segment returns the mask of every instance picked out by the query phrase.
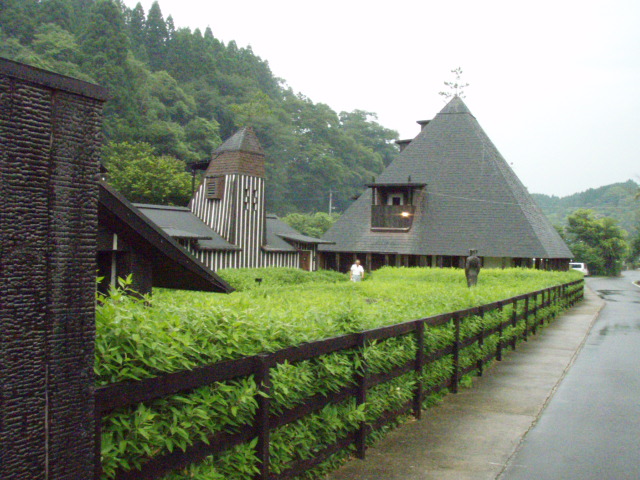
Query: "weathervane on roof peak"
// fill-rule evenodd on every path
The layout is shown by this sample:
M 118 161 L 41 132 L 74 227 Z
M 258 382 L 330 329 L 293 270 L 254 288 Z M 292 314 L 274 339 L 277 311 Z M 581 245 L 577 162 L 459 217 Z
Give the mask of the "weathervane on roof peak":
M 462 83 L 461 79 L 463 71 L 461 67 L 454 68 L 450 71 L 455 75 L 455 79 L 452 81 L 445 81 L 444 84 L 450 90 L 438 92 L 444 99 L 446 101 L 453 97 L 465 98 L 464 89 L 470 85 L 467 83 Z

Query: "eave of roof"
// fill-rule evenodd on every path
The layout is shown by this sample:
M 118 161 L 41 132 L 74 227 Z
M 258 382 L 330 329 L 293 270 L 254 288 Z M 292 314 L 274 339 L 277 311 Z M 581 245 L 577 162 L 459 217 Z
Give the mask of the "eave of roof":
M 174 238 L 188 240 L 196 240 L 198 248 L 204 250 L 237 251 L 240 248 L 228 242 L 199 218 L 192 213 L 190 209 L 185 207 L 169 206 L 146 204 L 134 204 L 138 209 L 152 221 L 161 228 L 169 235 Z
M 276 234 L 285 239 L 303 243 L 318 244 L 332 244 L 333 242 L 303 235 L 301 234 Z
M 104 182 L 99 181 L 99 220 L 106 227 L 126 235 L 128 243 L 135 247 L 145 251 L 152 259 L 153 271 L 153 285 L 159 287 L 229 293 L 234 290 L 231 286 L 185 250 L 172 238 L 137 208 L 111 187 Z
M 288 240 L 302 243 L 317 244 L 332 243 L 329 241 L 304 235 L 299 232 L 281 220 L 276 215 L 268 214 L 266 216 L 267 240 L 267 244 L 265 248 L 271 251 L 296 251 L 298 250 L 286 241 Z
M 417 182 L 412 182 L 406 181 L 408 182 L 383 182 L 379 183 L 377 182 L 364 185 L 369 188 L 378 187 L 395 187 L 418 188 L 424 188 L 428 184 Z

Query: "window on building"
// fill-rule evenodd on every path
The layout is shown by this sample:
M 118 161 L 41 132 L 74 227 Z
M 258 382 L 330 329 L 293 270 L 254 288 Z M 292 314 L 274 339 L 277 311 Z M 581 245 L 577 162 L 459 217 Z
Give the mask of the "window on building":
M 249 187 L 245 187 L 244 189 L 243 202 L 243 206 L 245 210 L 249 210 L 250 202 L 250 189 Z
M 402 194 L 390 194 L 387 198 L 387 205 L 404 205 L 404 195 Z

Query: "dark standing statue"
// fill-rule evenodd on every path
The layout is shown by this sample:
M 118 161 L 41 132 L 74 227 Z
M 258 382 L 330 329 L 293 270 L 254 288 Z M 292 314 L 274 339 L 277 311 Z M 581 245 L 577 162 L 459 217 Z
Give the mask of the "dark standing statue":
M 470 256 L 466 258 L 465 267 L 465 273 L 467 281 L 468 287 L 476 286 L 478 277 L 481 267 L 481 261 L 477 254 L 477 250 L 471 248 L 470 252 Z

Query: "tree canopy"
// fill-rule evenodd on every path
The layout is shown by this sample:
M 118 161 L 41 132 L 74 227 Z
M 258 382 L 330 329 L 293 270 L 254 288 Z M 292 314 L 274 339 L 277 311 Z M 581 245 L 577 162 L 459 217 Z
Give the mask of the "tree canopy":
M 173 157 L 155 155 L 151 145 L 144 143 L 130 144 L 126 142 L 118 143 L 111 142 L 104 150 L 104 160 L 108 173 L 107 177 L 110 184 L 124 194 L 127 199 L 133 202 L 169 205 L 186 205 L 191 197 L 191 177 L 185 170 L 185 163 Z
M 623 263 L 628 253 L 627 232 L 618 226 L 618 222 L 610 217 L 597 217 L 593 210 L 579 209 L 568 217 L 565 232 L 565 237 L 573 253 L 576 261 L 587 263 L 590 273 L 597 275 L 618 276 L 623 268 Z
M 372 177 L 380 172 L 395 154 L 397 133 L 380 125 L 375 114 L 361 110 L 337 113 L 325 104 L 315 103 L 274 76 L 267 62 L 253 53 L 251 47 L 240 47 L 233 41 L 225 43 L 216 38 L 213 31 L 176 27 L 171 16 L 162 11 L 159 2 L 154 2 L 147 13 L 140 3 L 131 9 L 116 0 L 3 0 L 0 10 L 0 56 L 101 84 L 109 88 L 111 97 L 105 108 L 104 130 L 107 141 L 115 144 L 113 153 L 127 143 L 131 148 L 144 143 L 144 158 L 163 159 L 170 156 L 186 163 L 209 159 L 212 150 L 239 127 L 249 125 L 253 127 L 267 153 L 267 205 L 270 211 L 280 214 L 326 210 L 330 190 L 334 191 L 334 204 L 338 211 L 344 210 Z M 136 189 L 139 178 L 122 178 L 118 188 L 124 189 L 130 179 L 129 194 Z
M 340 216 L 339 214 L 330 214 L 323 212 L 317 212 L 314 214 L 310 214 L 292 213 L 282 218 L 283 221 L 300 232 L 306 235 L 318 238 L 322 237 L 327 230 L 331 227 Z

